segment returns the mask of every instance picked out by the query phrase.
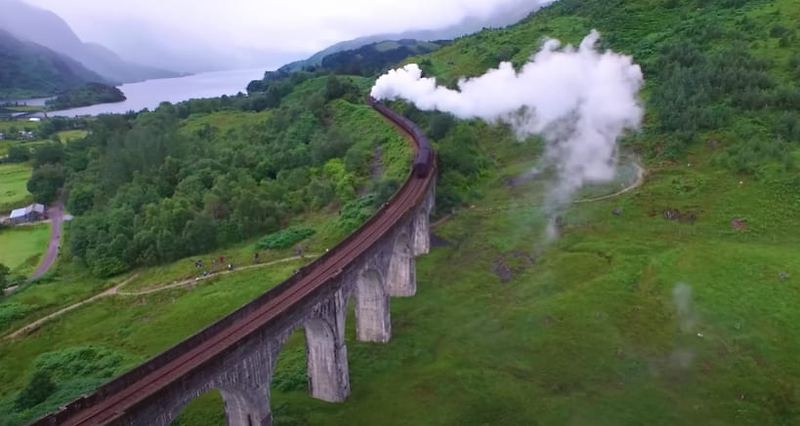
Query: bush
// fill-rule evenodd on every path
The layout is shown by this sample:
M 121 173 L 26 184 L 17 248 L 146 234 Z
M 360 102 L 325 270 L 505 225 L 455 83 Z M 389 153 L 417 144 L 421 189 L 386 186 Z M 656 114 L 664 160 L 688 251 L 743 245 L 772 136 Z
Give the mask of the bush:
M 109 378 L 117 371 L 123 360 L 123 356 L 109 349 L 91 346 L 80 346 L 43 354 L 37 358 L 35 366 L 37 372 L 45 372 L 50 377 L 59 382 L 88 377 Z
M 30 160 L 31 155 L 30 150 L 26 147 L 20 145 L 16 145 L 9 148 L 7 161 L 10 163 L 21 163 Z
M 349 232 L 354 230 L 363 223 L 370 218 L 375 211 L 376 199 L 376 194 L 370 194 L 350 202 L 342 208 L 340 216 L 337 222 L 337 226 L 341 231 Z
M 0 264 L 0 290 L 1 290 L 7 287 L 9 283 L 10 268 L 9 268 L 5 265 L 1 263 Z
M 27 184 L 27 190 L 33 194 L 35 200 L 40 203 L 47 204 L 56 199 L 58 192 L 63 185 L 65 180 L 65 174 L 62 166 L 54 164 L 44 164 L 34 170 L 33 174 Z
M 28 385 L 23 389 L 15 400 L 15 407 L 19 410 L 24 410 L 35 406 L 43 402 L 58 389 L 49 374 L 43 371 L 36 371 L 32 377 Z
M 30 306 L 13 302 L 15 303 L 10 303 L 0 304 L 0 328 L 3 328 L 10 323 L 15 320 L 23 317 L 33 309 Z
M 291 247 L 297 243 L 310 237 L 316 233 L 313 229 L 307 228 L 290 227 L 267 236 L 257 243 L 257 247 L 260 249 L 285 249 Z

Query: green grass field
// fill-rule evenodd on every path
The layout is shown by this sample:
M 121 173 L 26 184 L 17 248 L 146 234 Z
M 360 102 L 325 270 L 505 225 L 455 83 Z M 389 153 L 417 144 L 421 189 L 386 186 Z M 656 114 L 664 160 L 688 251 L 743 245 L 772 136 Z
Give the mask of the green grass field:
M 88 132 L 84 130 L 69 130 L 67 131 L 61 131 L 56 134 L 59 140 L 63 143 L 68 143 L 73 141 L 82 139 L 87 136 Z
M 40 257 L 45 250 L 49 241 L 50 229 L 50 225 L 38 225 L 34 226 L 30 226 L 11 228 L 0 230 L 0 263 L 6 264 L 13 271 L 21 273 L 26 273 L 32 271 L 36 266 Z
M 34 359 L 41 354 L 89 345 L 104 348 L 120 356 L 122 360 L 117 369 L 118 373 L 134 366 L 245 303 L 286 278 L 299 264 L 288 263 L 265 269 L 249 271 L 202 282 L 193 289 L 174 289 L 146 296 L 130 297 L 120 296 L 102 300 L 52 322 L 25 339 L 0 343 L 0 380 L 4 384 L 0 392 L 0 422 L 20 423 L 23 418 L 12 416 L 13 390 L 23 387 L 28 377 L 19 371 L 30 371 Z M 0 321 L 6 317 L 13 318 L 15 312 L 25 311 L 24 292 L 0 304 Z M 86 391 L 101 383 L 103 378 L 81 377 L 74 383 L 67 383 L 65 387 Z M 40 415 L 58 405 L 60 396 L 56 393 L 51 400 L 31 411 L 19 414 L 25 418 Z
M 27 184 L 32 172 L 32 167 L 27 164 L 0 164 L 0 210 L 1 214 L 8 214 L 8 210 L 28 204 L 32 201 L 32 197 L 27 188 Z

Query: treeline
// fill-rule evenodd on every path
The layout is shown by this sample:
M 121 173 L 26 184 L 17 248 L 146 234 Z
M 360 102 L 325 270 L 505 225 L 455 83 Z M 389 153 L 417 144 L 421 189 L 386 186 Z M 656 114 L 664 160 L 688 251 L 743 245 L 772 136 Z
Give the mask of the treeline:
M 383 140 L 343 132 L 330 117 L 337 109 L 361 100 L 361 94 L 346 78 L 328 77 L 319 82 L 323 88 L 314 95 L 286 102 L 271 111 L 260 124 L 222 132 L 208 125 L 183 128 L 182 118 L 218 109 L 247 110 L 253 105 L 248 97 L 226 97 L 211 101 L 191 101 L 177 105 L 163 104 L 154 111 L 139 114 L 101 116 L 92 124 L 88 138 L 70 144 L 66 150 L 68 210 L 77 216 L 71 227 L 69 245 L 71 254 L 84 262 L 98 276 L 109 276 L 139 265 L 151 265 L 209 251 L 216 247 L 281 229 L 293 215 L 338 204 L 357 203 L 360 188 L 385 194 L 388 183 L 369 179 L 369 162 L 375 149 Z
M 450 42 L 438 42 L 434 43 L 415 40 L 400 40 L 398 41 L 387 41 L 371 44 L 352 50 L 334 53 L 323 58 L 320 69 L 327 72 L 365 76 L 371 76 L 379 74 L 391 67 L 400 63 L 405 59 L 411 56 L 429 53 Z

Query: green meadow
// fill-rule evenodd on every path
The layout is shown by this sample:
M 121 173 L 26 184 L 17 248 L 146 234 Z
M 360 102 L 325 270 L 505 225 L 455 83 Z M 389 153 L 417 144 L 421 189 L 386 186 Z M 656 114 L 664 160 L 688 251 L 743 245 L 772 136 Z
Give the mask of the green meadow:
M 0 230 L 0 263 L 4 264 L 9 267 L 12 271 L 20 273 L 32 272 L 35 268 L 44 251 L 46 250 L 50 235 L 50 225 L 36 225 L 34 226 L 28 226 L 9 228 Z
M 32 201 L 32 197 L 27 188 L 27 182 L 31 175 L 32 171 L 32 167 L 27 164 L 0 164 L 0 214 L 8 215 L 8 210 L 22 206 Z

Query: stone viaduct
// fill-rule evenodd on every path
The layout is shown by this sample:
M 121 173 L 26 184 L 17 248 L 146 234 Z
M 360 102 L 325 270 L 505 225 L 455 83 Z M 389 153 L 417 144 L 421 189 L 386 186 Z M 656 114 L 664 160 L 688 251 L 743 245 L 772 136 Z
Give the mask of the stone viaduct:
M 430 250 L 429 216 L 434 206 L 435 190 L 435 164 L 427 177 L 411 174 L 404 186 L 372 219 L 336 247 L 286 281 L 232 314 L 88 395 L 37 421 L 35 425 L 72 425 L 109 424 L 133 426 L 168 426 L 191 400 L 211 390 L 219 390 L 223 397 L 228 424 L 234 426 L 271 425 L 270 384 L 280 351 L 293 331 L 303 327 L 306 341 L 308 391 L 312 397 L 329 402 L 342 402 L 351 394 L 345 328 L 348 304 L 354 305 L 356 334 L 359 341 L 383 343 L 391 339 L 390 297 L 414 297 L 416 290 L 415 257 L 426 253 Z M 411 138 L 416 144 L 425 143 L 416 137 Z

